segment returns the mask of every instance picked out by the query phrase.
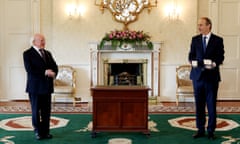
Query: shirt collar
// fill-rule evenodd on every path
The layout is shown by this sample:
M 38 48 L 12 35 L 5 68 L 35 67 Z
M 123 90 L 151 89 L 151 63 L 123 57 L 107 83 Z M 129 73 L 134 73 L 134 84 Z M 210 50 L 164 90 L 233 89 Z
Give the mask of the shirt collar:
M 206 35 L 202 35 L 202 37 L 207 37 L 207 39 L 209 39 L 211 35 L 211 32 L 210 32 Z
M 39 48 L 35 46 L 32 46 L 35 50 L 39 52 Z

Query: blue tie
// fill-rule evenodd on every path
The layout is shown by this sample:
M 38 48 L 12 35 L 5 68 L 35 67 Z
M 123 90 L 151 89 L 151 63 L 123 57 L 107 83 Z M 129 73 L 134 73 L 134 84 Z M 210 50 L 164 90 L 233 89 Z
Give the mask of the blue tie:
M 205 35 L 203 38 L 203 47 L 204 53 L 205 53 L 207 45 L 206 46 L 206 41 L 207 37 Z

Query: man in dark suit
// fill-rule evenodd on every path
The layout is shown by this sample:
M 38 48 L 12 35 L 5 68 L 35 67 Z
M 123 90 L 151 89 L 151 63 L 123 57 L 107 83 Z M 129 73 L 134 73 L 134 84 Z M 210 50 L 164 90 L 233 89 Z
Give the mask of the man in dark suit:
M 34 34 L 32 41 L 32 47 L 23 52 L 23 57 L 25 69 L 27 73 L 27 82 L 26 91 L 29 95 L 30 102 L 32 111 L 32 124 L 34 128 L 35 136 L 37 140 L 44 139 L 49 139 L 53 136 L 49 133 L 50 131 L 50 126 L 51 104 L 51 94 L 54 88 L 53 85 L 53 81 L 58 72 L 58 67 L 50 52 L 44 49 L 45 47 L 45 37 L 41 34 Z
M 195 101 L 196 107 L 196 125 L 198 129 L 197 133 L 193 135 L 193 138 L 205 137 L 205 131 L 206 115 L 205 108 L 207 105 L 208 115 L 208 121 L 207 130 L 209 139 L 215 139 L 214 134 L 216 126 L 216 105 L 219 82 L 221 81 L 219 69 L 219 65 L 223 64 L 224 58 L 224 52 L 225 54 L 224 48 L 223 39 L 216 35 L 211 32 L 212 24 L 211 20 L 206 17 L 201 17 L 198 22 L 198 29 L 200 33 L 192 38 L 191 46 L 188 59 L 192 66 L 192 71 L 191 69 L 190 77 L 192 80 L 194 88 Z

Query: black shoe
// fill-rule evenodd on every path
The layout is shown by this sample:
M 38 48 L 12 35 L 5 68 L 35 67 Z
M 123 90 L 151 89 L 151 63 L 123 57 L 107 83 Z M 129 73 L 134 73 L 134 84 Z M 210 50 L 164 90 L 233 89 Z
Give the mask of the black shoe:
M 213 133 L 208 133 L 208 139 L 213 140 L 215 139 L 215 137 Z
M 48 135 L 44 135 L 43 138 L 48 139 L 52 139 L 53 136 L 50 134 L 46 134 Z
M 38 140 L 44 139 L 41 137 L 42 136 L 38 134 L 40 133 L 35 133 L 35 138 Z
M 195 139 L 198 138 L 206 136 L 204 135 L 206 134 L 199 132 L 197 132 L 197 133 L 193 135 L 194 140 Z

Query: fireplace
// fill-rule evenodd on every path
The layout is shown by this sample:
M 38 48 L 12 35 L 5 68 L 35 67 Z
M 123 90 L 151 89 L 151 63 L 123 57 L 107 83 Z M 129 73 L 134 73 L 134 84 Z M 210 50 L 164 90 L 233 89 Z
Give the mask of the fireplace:
M 163 43 L 153 43 L 153 50 L 145 49 L 115 50 L 110 49 L 100 50 L 98 48 L 98 43 L 90 43 L 91 55 L 90 53 L 91 65 L 91 86 L 103 85 L 112 86 L 112 85 L 116 86 L 127 85 L 131 86 L 138 85 L 148 86 L 152 90 L 149 92 L 149 96 L 159 96 L 160 94 L 160 48 Z
M 115 85 L 147 85 L 147 63 L 147 59 L 110 59 L 104 61 L 104 85 L 110 85 L 108 86 Z

